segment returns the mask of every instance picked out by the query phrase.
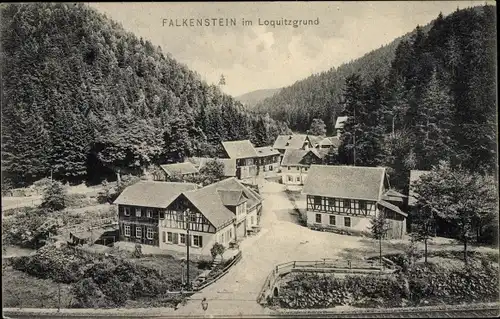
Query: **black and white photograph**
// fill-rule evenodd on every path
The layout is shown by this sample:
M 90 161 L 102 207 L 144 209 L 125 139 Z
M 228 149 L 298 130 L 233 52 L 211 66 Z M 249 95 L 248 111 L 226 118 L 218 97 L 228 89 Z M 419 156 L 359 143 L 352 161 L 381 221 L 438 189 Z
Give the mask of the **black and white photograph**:
M 167 2 L 60 2 L 0 3 L 1 196 L 2 220 L 2 318 L 296 318 L 359 318 L 498 317 L 500 313 L 497 63 L 497 10 L 495 1 L 357 1 Z

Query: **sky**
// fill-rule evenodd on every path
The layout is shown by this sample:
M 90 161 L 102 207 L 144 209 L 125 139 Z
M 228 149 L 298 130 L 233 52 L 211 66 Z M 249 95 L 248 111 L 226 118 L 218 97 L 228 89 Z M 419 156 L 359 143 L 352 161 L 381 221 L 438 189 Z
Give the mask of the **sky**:
M 199 2 L 155 3 L 89 3 L 89 5 L 122 25 L 126 30 L 151 41 L 156 46 L 161 46 L 163 53 L 169 53 L 178 61 L 188 66 L 210 84 L 217 84 L 222 73 L 226 80 L 226 85 L 222 88 L 225 93 L 237 96 L 254 90 L 278 88 L 290 85 L 313 74 L 328 70 L 355 59 L 411 31 L 418 25 L 424 25 L 435 19 L 440 12 L 447 15 L 460 8 L 483 5 L 486 1 L 373 1 L 353 2 L 229 2 L 203 3 Z M 280 25 L 270 26 L 263 23 L 280 20 L 305 20 L 313 25 Z M 209 19 L 209 25 L 205 25 L 206 20 L 202 20 L 203 26 L 197 26 L 197 19 Z M 242 20 L 251 21 L 252 25 L 243 25 Z M 233 19 L 235 25 L 225 19 Z M 213 19 L 217 19 L 214 26 Z

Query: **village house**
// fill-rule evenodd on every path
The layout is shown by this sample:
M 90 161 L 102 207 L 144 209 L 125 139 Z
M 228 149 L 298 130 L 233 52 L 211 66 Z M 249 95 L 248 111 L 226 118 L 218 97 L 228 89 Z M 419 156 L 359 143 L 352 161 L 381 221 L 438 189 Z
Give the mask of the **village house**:
M 124 241 L 135 242 L 148 245 L 159 246 L 159 232 L 158 228 L 159 224 L 159 220 L 165 213 L 165 211 L 172 201 L 184 192 L 199 188 L 196 184 L 152 181 L 141 181 L 126 188 L 113 203 L 118 207 L 119 240 Z
M 279 135 L 273 145 L 273 148 L 279 151 L 281 155 L 280 164 L 282 160 L 287 149 L 298 149 L 305 150 L 314 147 L 309 138 L 308 135 L 298 134 L 293 134 L 291 135 Z
M 236 161 L 236 174 L 237 178 L 242 179 L 250 178 L 257 176 L 258 172 L 257 164 L 259 157 L 251 142 L 248 140 L 241 140 L 239 141 L 228 141 L 222 142 L 223 147 L 226 154 L 228 158 Z
M 339 116 L 336 120 L 335 128 L 336 132 L 336 136 L 338 137 L 342 136 L 341 135 L 344 131 L 344 127 L 345 123 L 348 119 L 348 117 L 346 116 Z
M 120 240 L 156 246 L 162 249 L 180 252 L 186 252 L 186 245 L 190 244 L 190 253 L 210 256 L 210 250 L 216 241 L 228 247 L 231 242 L 241 240 L 252 230 L 258 226 L 262 205 L 262 199 L 258 193 L 240 183 L 236 178 L 232 177 L 202 188 L 190 183 L 154 182 L 140 182 L 126 188 L 114 202 L 118 206 L 119 226 L 119 236 Z
M 189 162 L 185 162 L 181 163 L 177 163 L 160 165 L 160 171 L 153 173 L 153 177 L 155 181 L 166 181 L 170 178 L 176 176 L 184 177 L 193 176 L 199 173 L 198 169 L 191 163 Z
M 170 204 L 165 213 L 164 218 L 160 217 L 159 228 L 161 235 L 160 248 L 184 252 L 185 250 L 187 231 L 187 221 L 189 217 L 189 232 L 192 237 L 191 246 L 191 253 L 210 256 L 210 250 L 216 241 L 228 247 L 231 242 L 241 240 L 246 236 L 248 231 L 257 226 L 262 205 L 262 199 L 257 193 L 241 184 L 236 178 L 229 178 L 216 183 L 212 184 L 199 189 L 182 193 Z
M 371 225 L 370 219 L 378 214 L 383 213 L 390 226 L 386 238 L 402 238 L 406 232 L 406 220 L 407 214 L 401 210 L 404 195 L 388 188 L 388 181 L 385 168 L 377 167 L 311 165 L 302 193 L 306 195 L 307 211 L 307 224 L 309 228 L 329 230 L 343 230 L 352 233 L 364 233 L 369 234 Z
M 322 158 L 317 149 L 312 148 L 307 150 L 297 149 L 286 149 L 281 165 L 282 179 L 283 184 L 288 185 L 303 185 L 307 177 L 308 171 L 312 163 L 313 164 L 322 164 Z
M 280 155 L 279 151 L 269 146 L 264 147 L 259 147 L 255 148 L 258 155 L 257 165 L 258 169 L 258 174 L 265 177 L 272 176 L 276 176 L 279 170 L 280 164 Z

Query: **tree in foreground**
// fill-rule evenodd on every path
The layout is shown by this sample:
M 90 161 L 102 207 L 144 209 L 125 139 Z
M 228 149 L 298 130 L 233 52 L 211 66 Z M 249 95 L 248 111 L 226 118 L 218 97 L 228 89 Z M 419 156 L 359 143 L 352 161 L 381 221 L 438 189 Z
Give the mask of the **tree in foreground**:
M 428 241 L 433 237 L 435 228 L 435 224 L 434 213 L 431 207 L 422 203 L 418 202 L 417 205 L 417 213 L 414 217 L 412 221 L 412 231 L 410 235 L 415 242 L 423 242 L 425 247 L 424 252 L 425 263 L 427 264 L 428 248 Z
M 469 244 L 478 238 L 478 234 L 495 213 L 499 207 L 497 205 L 495 184 L 492 178 L 483 176 L 474 172 L 469 172 L 459 168 L 453 170 L 447 162 L 442 162 L 437 166 L 433 167 L 430 173 L 424 175 L 412 186 L 417 196 L 418 202 L 433 208 L 439 216 L 447 221 L 452 225 L 456 226 L 458 231 L 457 238 L 463 245 L 464 261 L 467 262 L 467 249 Z
M 382 264 L 382 240 L 386 235 L 389 229 L 389 224 L 383 212 L 380 212 L 370 220 L 371 224 L 370 229 L 372 233 L 373 237 L 379 241 L 379 260 L 381 266 Z

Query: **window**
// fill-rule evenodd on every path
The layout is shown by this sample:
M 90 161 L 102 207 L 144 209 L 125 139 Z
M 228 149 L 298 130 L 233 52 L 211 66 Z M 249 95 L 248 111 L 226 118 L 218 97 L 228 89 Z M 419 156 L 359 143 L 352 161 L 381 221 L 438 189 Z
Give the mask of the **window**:
M 367 203 L 364 201 L 360 200 L 359 203 L 359 209 L 364 210 L 366 210 L 367 206 Z
M 136 227 L 136 237 L 138 238 L 142 238 L 142 228 L 140 227 Z
M 314 196 L 314 204 L 317 205 L 321 205 L 321 196 Z
M 130 208 L 128 207 L 124 207 L 124 216 L 130 216 Z
M 269 171 L 272 171 L 273 170 L 273 166 L 271 165 L 269 165 Z
M 343 203 L 344 208 L 349 208 L 350 206 L 350 201 L 349 199 L 345 199 L 344 198 Z
M 224 243 L 225 242 L 224 239 L 224 234 L 221 234 L 221 242 Z
M 196 222 L 197 220 L 196 214 L 190 214 L 190 222 Z
M 299 171 L 300 169 L 300 167 L 296 167 L 296 170 Z
M 292 176 L 288 176 L 288 181 L 291 181 L 289 182 L 293 181 L 293 180 Z
M 173 236 L 172 232 L 167 232 L 167 242 L 172 243 L 173 241 Z
M 131 229 L 129 225 L 125 225 L 124 228 L 124 234 L 126 237 L 130 237 L 130 233 Z
M 336 225 L 336 217 L 334 216 L 329 216 L 329 221 L 330 225 Z
M 316 214 L 315 218 L 316 216 L 316 223 L 321 223 L 321 214 Z
M 304 167 L 304 171 L 307 172 L 308 168 L 306 167 Z
M 194 235 L 193 236 L 193 246 L 198 247 L 202 247 L 202 236 Z
M 147 211 L 147 216 L 148 218 L 152 218 L 153 216 L 153 210 L 148 208 Z
M 232 238 L 232 229 L 230 229 L 229 232 L 229 238 Z
M 147 228 L 147 232 L 146 235 L 147 239 L 148 239 L 152 240 L 153 238 L 154 232 L 152 228 Z
M 291 170 L 291 168 L 292 167 L 288 166 L 288 170 Z
M 186 235 L 184 234 L 180 234 L 180 243 L 182 244 L 186 244 Z
M 141 217 L 141 209 L 140 208 L 136 208 L 135 211 L 136 218 L 137 217 Z
M 162 233 L 162 242 L 165 243 L 166 241 L 166 233 L 164 230 Z
M 297 182 L 300 182 L 300 176 L 297 176 L 296 179 Z
M 344 226 L 347 227 L 351 227 L 351 218 L 349 217 L 344 217 Z

